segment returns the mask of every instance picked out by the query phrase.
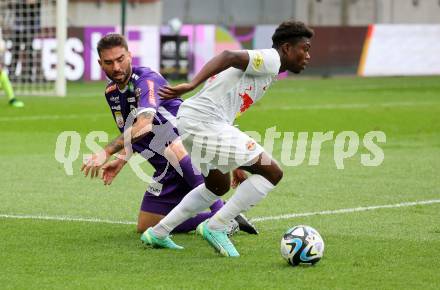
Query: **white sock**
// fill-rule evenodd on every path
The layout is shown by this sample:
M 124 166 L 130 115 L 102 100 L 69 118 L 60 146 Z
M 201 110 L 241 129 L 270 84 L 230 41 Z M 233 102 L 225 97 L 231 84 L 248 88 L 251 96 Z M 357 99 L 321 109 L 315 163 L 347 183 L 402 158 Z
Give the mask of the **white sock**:
M 223 207 L 209 220 L 208 225 L 210 229 L 219 231 L 225 229 L 228 222 L 233 219 L 242 212 L 246 211 L 263 199 L 275 186 L 261 175 L 252 175 L 237 187 L 236 191 Z
M 188 193 L 177 206 L 160 221 L 157 225 L 152 228 L 153 234 L 159 238 L 164 238 L 169 235 L 172 230 L 180 224 L 204 210 L 213 204 L 219 197 L 206 188 L 205 184 L 201 184 Z

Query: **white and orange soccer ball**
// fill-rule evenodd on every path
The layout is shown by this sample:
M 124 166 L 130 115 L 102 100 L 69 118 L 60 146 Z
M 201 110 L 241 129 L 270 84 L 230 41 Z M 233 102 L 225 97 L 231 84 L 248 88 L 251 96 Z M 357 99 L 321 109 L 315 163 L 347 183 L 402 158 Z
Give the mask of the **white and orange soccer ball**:
M 314 265 L 323 257 L 324 249 L 324 242 L 319 232 L 310 226 L 302 225 L 298 225 L 286 231 L 281 240 L 281 255 L 290 265 L 295 266 L 302 264 L 309 264 Z

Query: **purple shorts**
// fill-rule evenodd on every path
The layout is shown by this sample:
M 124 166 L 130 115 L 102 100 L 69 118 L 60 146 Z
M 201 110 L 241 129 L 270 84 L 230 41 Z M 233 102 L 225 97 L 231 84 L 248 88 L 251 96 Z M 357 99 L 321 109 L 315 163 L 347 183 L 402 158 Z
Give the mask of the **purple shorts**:
M 181 199 L 176 199 L 174 202 L 166 201 L 161 198 L 161 196 L 155 196 L 148 192 L 146 192 L 143 198 L 141 206 L 141 211 L 144 211 L 162 215 L 167 215 L 181 200 L 184 196 L 183 194 L 180 198 Z
M 160 195 L 154 195 L 147 190 L 144 195 L 141 206 L 140 210 L 143 211 L 164 215 L 168 214 L 184 197 L 187 193 L 194 189 L 188 185 L 182 178 L 175 178 L 164 183 Z

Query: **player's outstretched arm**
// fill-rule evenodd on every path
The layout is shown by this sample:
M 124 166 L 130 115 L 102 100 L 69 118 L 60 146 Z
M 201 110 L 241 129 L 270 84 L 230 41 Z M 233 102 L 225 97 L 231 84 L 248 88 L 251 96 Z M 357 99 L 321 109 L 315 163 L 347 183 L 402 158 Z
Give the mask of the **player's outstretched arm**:
M 110 185 L 131 157 L 132 153 L 131 151 L 129 155 L 124 148 L 119 153 L 113 155 L 117 158 L 116 159 L 106 163 L 106 164 L 102 166 L 102 174 L 101 178 L 103 181 L 104 185 Z
M 231 67 L 233 67 L 245 71 L 248 65 L 249 61 L 249 55 L 247 51 L 243 50 L 237 50 L 233 51 L 229 50 L 225 50 L 220 54 L 216 56 L 206 63 L 199 72 L 190 83 L 185 83 L 174 86 L 164 86 L 160 89 L 158 93 L 161 98 L 166 99 L 171 99 L 182 95 L 193 90 L 194 89 L 209 78 Z
M 118 137 L 109 143 L 103 150 L 92 155 L 91 158 L 87 159 L 82 166 L 81 170 L 87 177 L 90 171 L 91 178 L 98 177 L 99 170 L 107 161 L 112 155 L 122 150 L 125 146 L 126 143 L 130 145 L 136 142 L 147 134 L 152 130 L 152 124 L 154 115 L 149 112 L 145 112 L 138 115 L 136 121 L 131 128 L 129 128 L 125 133 L 129 132 L 130 140 L 125 140 L 126 134 L 123 133 Z
M 107 163 L 103 166 L 102 167 L 102 174 L 101 178 L 103 181 L 105 186 L 106 185 L 110 185 L 114 179 L 122 169 L 127 162 L 126 160 L 122 159 L 116 159 Z

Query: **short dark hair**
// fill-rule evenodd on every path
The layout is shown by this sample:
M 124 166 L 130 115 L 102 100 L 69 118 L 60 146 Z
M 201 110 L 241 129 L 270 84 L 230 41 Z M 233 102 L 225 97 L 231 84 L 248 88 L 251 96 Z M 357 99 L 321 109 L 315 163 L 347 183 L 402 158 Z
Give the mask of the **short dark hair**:
M 282 44 L 287 42 L 294 43 L 298 41 L 303 38 L 307 38 L 309 39 L 313 37 L 314 31 L 302 22 L 298 21 L 289 20 L 282 23 L 278 26 L 274 33 L 272 37 L 273 44 L 272 48 L 279 48 Z
M 124 36 L 120 34 L 116 33 L 110 33 L 100 39 L 97 45 L 97 49 L 99 56 L 101 56 L 101 52 L 106 49 L 110 49 L 116 47 L 124 47 L 128 52 L 128 47 L 127 42 Z

